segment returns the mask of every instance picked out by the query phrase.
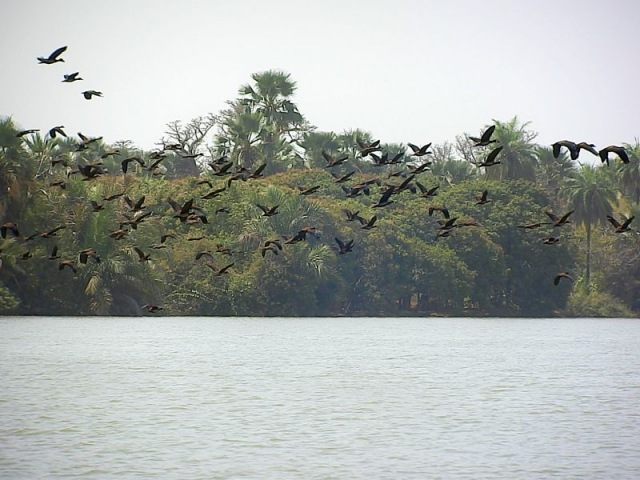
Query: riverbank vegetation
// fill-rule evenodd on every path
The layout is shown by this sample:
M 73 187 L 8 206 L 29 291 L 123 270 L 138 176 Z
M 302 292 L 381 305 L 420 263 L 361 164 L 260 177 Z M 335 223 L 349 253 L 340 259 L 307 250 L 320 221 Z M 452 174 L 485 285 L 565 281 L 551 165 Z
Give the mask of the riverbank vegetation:
M 0 121 L 0 218 L 6 227 L 0 245 L 0 313 L 27 315 L 137 315 L 145 304 L 163 308 L 155 315 L 344 316 L 450 315 L 540 317 L 553 316 L 637 316 L 640 311 L 640 239 L 633 222 L 629 231 L 616 232 L 607 215 L 623 221 L 640 212 L 640 143 L 624 144 L 630 162 L 600 163 L 600 158 L 583 151 L 578 162 L 563 152 L 556 158 L 550 146 L 536 144 L 536 132 L 522 119 L 495 120 L 429 149 L 431 153 L 417 158 L 407 144 L 380 144 L 373 153 L 396 161 L 381 162 L 363 152 L 363 146 L 375 144 L 376 134 L 355 129 L 328 133 L 315 128 L 294 103 L 295 83 L 288 74 L 272 71 L 255 74 L 224 111 L 183 122 L 170 122 L 155 151 L 143 151 L 128 139 L 107 145 L 100 138 L 53 137 L 44 130 L 17 136 L 24 127 L 8 116 Z M 494 145 L 476 148 L 469 136 L 477 136 L 494 124 Z M 497 166 L 478 167 L 495 146 L 502 146 Z M 561 216 L 573 210 L 569 223 L 554 227 L 547 212 Z M 373 207 L 388 188 L 396 189 L 389 205 Z M 352 252 L 339 253 L 336 238 L 353 242 Z M 558 272 L 568 272 L 573 280 L 553 281 Z M 267 215 L 257 205 L 277 207 L 277 214 Z M 328 169 L 328 156 L 347 161 Z M 445 207 L 453 223 L 448 229 L 441 207 Z M 422 146 L 430 139 L 406 139 Z M 438 187 L 431 195 L 421 193 L 420 185 L 429 190 Z M 415 169 L 428 162 L 432 164 L 422 172 Z M 359 213 L 349 222 L 346 211 Z M 485 190 L 487 202 L 478 201 Z

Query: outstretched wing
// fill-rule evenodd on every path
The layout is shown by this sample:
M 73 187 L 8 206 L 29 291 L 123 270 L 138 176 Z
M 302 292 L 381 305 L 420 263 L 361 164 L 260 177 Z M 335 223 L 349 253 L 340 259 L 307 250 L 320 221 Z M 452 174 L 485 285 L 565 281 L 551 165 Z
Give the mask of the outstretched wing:
M 53 60 L 57 58 L 60 55 L 67 50 L 67 46 L 64 46 L 57 49 L 53 52 L 52 52 L 48 58 L 49 60 Z

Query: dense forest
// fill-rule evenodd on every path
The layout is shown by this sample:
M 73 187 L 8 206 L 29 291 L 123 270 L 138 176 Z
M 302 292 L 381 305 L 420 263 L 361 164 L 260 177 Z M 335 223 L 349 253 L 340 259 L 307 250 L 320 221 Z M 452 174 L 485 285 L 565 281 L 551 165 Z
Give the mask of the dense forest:
M 446 315 L 542 317 L 555 316 L 637 316 L 640 310 L 640 240 L 634 224 L 621 225 L 640 211 L 640 143 L 623 144 L 630 163 L 623 163 L 613 152 L 606 163 L 587 149 L 575 151 L 536 144 L 536 133 L 521 119 L 487 119 L 487 123 L 448 142 L 422 148 L 430 139 L 406 139 L 418 145 L 384 143 L 368 132 L 355 129 L 337 133 L 317 130 L 294 103 L 295 83 L 287 73 L 268 71 L 255 74 L 223 111 L 184 122 L 171 122 L 154 151 L 143 151 L 127 140 L 108 145 L 98 138 L 58 130 L 26 131 L 11 117 L 0 119 L 0 263 L 0 313 L 24 315 L 133 315 L 354 316 Z M 478 138 L 491 127 L 491 144 Z

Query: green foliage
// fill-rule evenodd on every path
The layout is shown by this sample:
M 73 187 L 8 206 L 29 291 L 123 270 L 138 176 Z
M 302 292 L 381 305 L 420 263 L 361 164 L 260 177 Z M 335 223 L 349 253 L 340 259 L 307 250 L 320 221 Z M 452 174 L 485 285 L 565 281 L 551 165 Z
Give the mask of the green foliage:
M 621 303 L 613 296 L 604 292 L 592 291 L 587 293 L 582 289 L 576 289 L 569 298 L 568 304 L 566 308 L 560 312 L 563 316 L 574 317 L 596 317 L 619 318 L 632 318 L 636 316 L 631 309 Z
M 16 308 L 19 304 L 19 300 L 12 294 L 10 290 L 0 284 L 0 314 L 3 315 L 11 314 Z
M 286 72 L 269 71 L 256 74 L 224 111 L 184 123 L 172 121 L 160 145 L 178 145 L 179 154 L 169 150 L 154 172 L 133 161 L 127 174 L 122 174 L 121 159 L 137 155 L 149 166 L 155 159 L 126 140 L 109 146 L 97 141 L 81 149 L 74 139 L 51 139 L 38 133 L 20 138 L 11 118 L 0 122 L 0 214 L 3 222 L 19 222 L 21 235 L 0 240 L 0 312 L 24 314 L 139 315 L 143 304 L 162 305 L 166 315 L 310 316 L 317 315 L 498 315 L 502 316 L 603 315 L 628 316 L 640 310 L 637 296 L 640 267 L 636 233 L 614 234 L 605 220 L 609 212 L 638 212 L 636 168 L 575 166 L 565 155 L 555 160 L 549 148 L 534 144 L 535 132 L 516 118 L 496 124 L 495 137 L 503 147 L 500 166 L 483 169 L 475 166 L 492 148 L 476 148 L 464 135 L 453 144 L 434 145 L 431 169 L 409 178 L 409 168 L 428 160 L 407 156 L 405 145 L 382 143 L 381 148 L 391 156 L 405 152 L 399 164 L 379 166 L 361 155 L 358 140 L 370 144 L 376 137 L 357 128 L 339 133 L 315 131 L 292 101 L 297 85 Z M 573 224 L 528 230 L 518 225 L 548 221 L 545 210 L 561 214 L 574 208 Z M 168 199 L 181 205 L 190 200 L 206 215 L 208 221 L 178 219 Z M 104 199 L 122 192 L 135 202 L 144 196 L 144 221 L 134 226 L 130 222 L 133 215 L 123 197 Z M 92 180 L 71 172 L 100 158 L 108 171 Z M 236 177 L 218 176 L 208 165 L 226 153 Z M 384 189 L 397 187 L 406 180 L 408 189 L 393 195 L 389 206 L 374 208 Z M 359 221 L 346 221 L 345 208 L 368 220 L 376 215 L 375 227 L 367 231 Z M 455 225 L 442 237 L 442 214 L 433 206 L 446 206 Z M 328 168 L 322 151 L 349 159 L 341 166 Z M 367 182 L 368 192 L 350 198 L 342 189 Z M 418 182 L 437 191 L 432 199 L 412 192 Z M 577 282 L 552 283 L 558 271 L 571 271 Z M 254 169 L 266 163 L 262 178 L 243 177 L 242 168 Z M 353 242 L 353 251 L 340 255 L 335 238 Z M 82 264 L 80 252 L 89 248 L 97 250 L 100 261 L 92 257 Z M 284 242 L 282 250 L 263 250 L 266 239 Z M 257 205 L 278 206 L 278 214 L 266 217 Z M 490 203 L 479 205 L 475 199 L 486 189 Z M 52 238 L 40 235 L 58 226 L 64 227 Z M 217 198 L 202 198 L 212 190 L 225 188 Z M 302 242 L 288 242 L 303 230 L 308 232 Z M 541 240 L 552 235 L 561 241 L 547 246 Z M 71 262 L 77 272 L 59 266 L 62 261 Z M 349 173 L 353 176 L 343 184 L 336 178 Z M 313 186 L 318 190 L 307 197 L 302 191 Z M 183 154 L 204 154 L 197 162 Z M 65 181 L 65 189 L 50 184 L 57 180 Z M 142 262 L 136 248 L 150 256 Z M 55 244 L 59 258 L 49 259 Z M 117 148 L 121 155 L 102 156 Z M 233 263 L 225 275 L 216 272 Z M 102 207 L 94 211 L 91 199 Z

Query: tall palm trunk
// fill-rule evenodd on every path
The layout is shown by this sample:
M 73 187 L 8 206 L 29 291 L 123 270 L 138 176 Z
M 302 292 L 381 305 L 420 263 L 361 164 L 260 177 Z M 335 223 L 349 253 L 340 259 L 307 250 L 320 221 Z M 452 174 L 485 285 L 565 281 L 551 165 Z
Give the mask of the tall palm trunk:
M 585 283 L 586 287 L 586 291 L 589 292 L 590 284 L 590 275 L 591 267 L 590 263 L 591 259 L 591 222 L 586 222 L 586 239 L 587 241 L 586 260 Z

